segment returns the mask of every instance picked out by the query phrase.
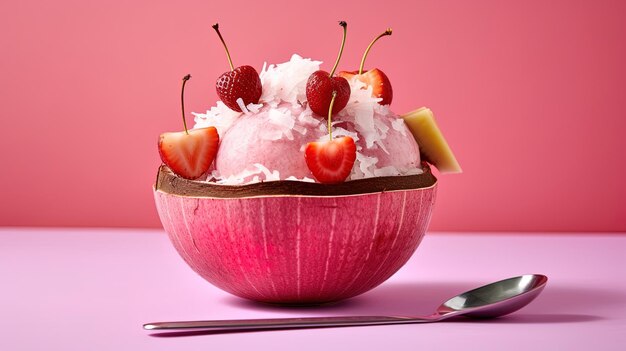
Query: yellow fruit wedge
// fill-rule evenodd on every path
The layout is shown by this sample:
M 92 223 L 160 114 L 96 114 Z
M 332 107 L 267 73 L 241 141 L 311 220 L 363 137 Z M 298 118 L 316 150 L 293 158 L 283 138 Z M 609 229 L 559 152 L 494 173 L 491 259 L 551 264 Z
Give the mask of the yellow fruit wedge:
M 461 168 L 438 126 L 431 110 L 425 107 L 423 107 L 406 114 L 402 116 L 406 124 L 416 140 L 419 147 L 422 159 L 433 165 L 438 169 L 440 173 L 462 173 Z

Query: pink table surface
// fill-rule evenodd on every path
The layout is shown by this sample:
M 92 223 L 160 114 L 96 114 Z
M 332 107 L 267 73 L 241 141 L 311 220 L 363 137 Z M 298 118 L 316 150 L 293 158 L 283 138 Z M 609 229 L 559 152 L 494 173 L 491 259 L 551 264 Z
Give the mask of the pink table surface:
M 409 263 L 387 282 L 368 293 L 338 304 L 319 307 L 289 308 L 257 304 L 234 297 L 217 289 L 192 272 L 177 255 L 162 230 L 86 229 L 26 229 L 0 228 L 0 350 L 227 350 L 239 349 L 270 350 L 325 350 L 344 349 L 445 350 L 449 349 L 514 350 L 566 349 L 571 350 L 623 350 L 626 343 L 626 235 L 593 233 L 569 235 L 527 234 L 429 233 Z M 219 319 L 343 315 L 417 315 L 429 313 L 444 299 L 470 288 L 495 280 L 525 273 L 545 273 L 550 279 L 547 288 L 532 304 L 510 316 L 490 321 L 463 320 L 434 324 L 209 334 L 168 337 L 152 335 L 141 328 L 142 323 L 164 320 Z

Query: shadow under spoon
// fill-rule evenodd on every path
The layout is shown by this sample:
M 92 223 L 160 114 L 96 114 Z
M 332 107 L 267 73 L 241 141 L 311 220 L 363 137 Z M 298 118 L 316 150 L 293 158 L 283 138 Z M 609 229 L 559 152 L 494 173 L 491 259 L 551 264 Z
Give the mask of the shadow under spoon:
M 457 316 L 464 316 L 472 318 L 494 318 L 512 313 L 527 305 L 538 296 L 547 284 L 548 279 L 545 275 L 533 274 L 510 278 L 489 284 L 463 293 L 451 298 L 439 306 L 434 313 L 428 316 L 348 316 L 264 319 L 230 320 L 185 321 L 147 323 L 142 326 L 147 330 L 174 331 L 192 331 L 215 330 L 223 331 L 280 329 L 361 326 L 438 322 Z

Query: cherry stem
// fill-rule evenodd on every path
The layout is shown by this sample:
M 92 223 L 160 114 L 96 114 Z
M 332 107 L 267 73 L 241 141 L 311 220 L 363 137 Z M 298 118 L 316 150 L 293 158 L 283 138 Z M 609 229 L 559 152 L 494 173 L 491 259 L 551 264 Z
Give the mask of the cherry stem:
M 332 96 L 329 108 L 328 119 L 328 128 L 330 141 L 334 140 L 333 139 L 332 136 L 332 111 L 335 100 L 337 93 L 338 92 L 334 91 L 332 92 Z
M 384 36 L 388 36 L 392 34 L 392 29 L 387 27 L 386 31 L 377 36 L 369 45 L 366 49 L 366 50 L 362 58 L 359 69 L 359 75 L 363 73 L 364 66 L 366 58 L 371 48 L 377 40 Z
M 222 43 L 226 52 L 227 58 L 232 72 L 234 70 L 234 66 L 232 61 L 231 56 L 228 49 L 226 44 L 219 30 L 219 25 L 220 24 L 216 23 L 212 26 L 215 31 L 216 31 L 218 36 Z
M 188 136 L 188 131 L 185 116 L 184 93 L 186 82 L 191 78 L 191 74 L 187 74 L 187 75 L 183 77 L 183 80 L 181 92 L 181 97 L 182 117 L 185 130 L 185 132 Z
M 337 68 L 344 49 L 346 39 L 347 29 L 347 24 L 345 21 L 341 21 L 340 20 L 339 25 L 343 27 L 343 36 L 341 45 L 339 53 L 334 65 L 330 73 L 330 77 L 332 77 Z

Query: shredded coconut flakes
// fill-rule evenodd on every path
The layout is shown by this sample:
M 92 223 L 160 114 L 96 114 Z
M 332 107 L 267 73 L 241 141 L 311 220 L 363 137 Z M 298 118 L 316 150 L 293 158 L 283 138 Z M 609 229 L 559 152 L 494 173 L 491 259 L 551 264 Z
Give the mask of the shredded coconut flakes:
M 237 102 L 243 112 L 232 111 L 223 102 L 219 101 L 205 113 L 194 113 L 195 128 L 216 127 L 220 137 L 224 135 L 237 119 L 244 115 L 263 113 L 267 110 L 269 121 L 259 133 L 262 139 L 273 141 L 283 139 L 294 140 L 294 131 L 305 136 L 310 129 L 317 129 L 325 134 L 318 141 L 328 140 L 327 122 L 313 113 L 306 103 L 306 83 L 310 75 L 319 69 L 322 62 L 303 58 L 295 53 L 288 62 L 275 65 L 264 63 L 260 75 L 263 91 L 259 103 L 245 105 L 240 97 Z M 407 132 L 406 126 L 401 118 L 392 119 L 389 126 L 381 117 L 393 116 L 388 105 L 379 105 L 380 98 L 372 97 L 372 89 L 354 77 L 349 80 L 351 95 L 345 108 L 336 115 L 332 124 L 333 136 L 350 136 L 357 142 L 362 139 L 361 143 L 357 144 L 357 153 L 355 163 L 349 178 L 351 180 L 379 176 L 419 174 L 423 172 L 417 165 L 406 169 L 399 169 L 392 166 L 377 168 L 378 158 L 367 156 L 363 153 L 370 149 L 380 149 L 389 155 L 385 143 L 390 127 L 406 138 Z M 282 179 L 278 170 L 270 170 L 260 163 L 254 163 L 238 174 L 222 178 L 216 169 L 211 172 L 206 181 L 214 181 L 219 184 L 239 184 Z M 288 180 L 316 182 L 310 178 L 299 179 L 290 175 L 282 175 Z M 299 150 L 304 151 L 305 144 Z

